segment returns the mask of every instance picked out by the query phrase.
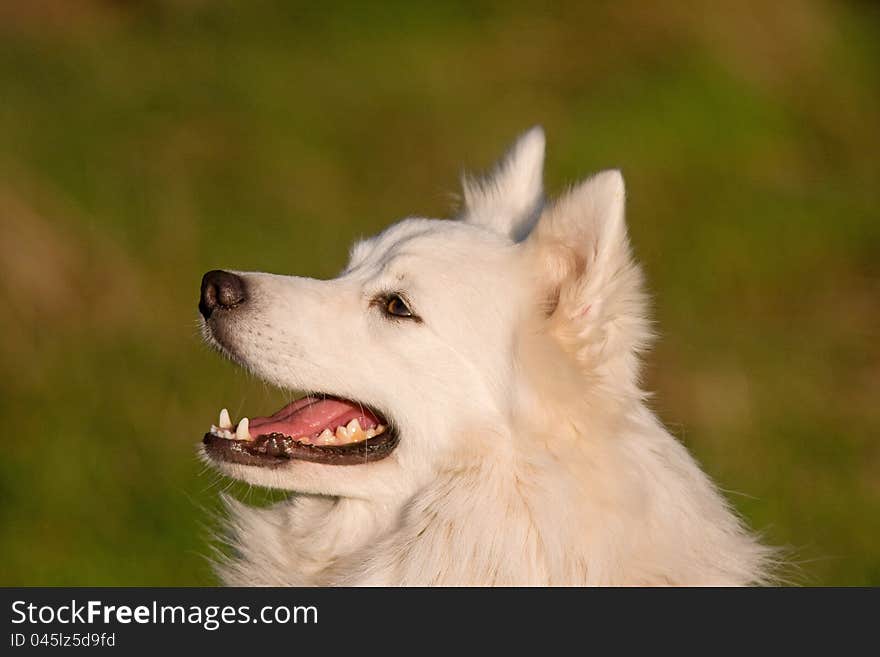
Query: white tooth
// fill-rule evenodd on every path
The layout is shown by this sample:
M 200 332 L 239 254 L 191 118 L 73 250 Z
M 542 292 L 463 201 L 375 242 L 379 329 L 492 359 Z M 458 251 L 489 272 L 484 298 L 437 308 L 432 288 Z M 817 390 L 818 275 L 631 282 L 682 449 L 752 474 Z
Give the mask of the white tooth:
M 365 435 L 367 439 L 374 437 L 376 435 L 375 428 L 371 428 L 366 430 Z
M 328 428 L 321 432 L 318 438 L 320 441 L 327 442 L 331 439 L 335 439 L 334 434 Z
M 211 428 L 211 432 L 213 435 L 227 439 L 235 439 L 235 434 L 228 430 L 223 428 L 212 425 Z
M 333 444 L 337 442 L 337 437 L 332 434 L 328 435 L 330 436 L 324 437 L 323 432 L 320 438 L 322 443 L 325 444 Z
M 250 440 L 251 438 L 249 431 L 249 421 L 247 417 L 243 417 L 239 422 L 236 430 L 236 440 Z
M 309 436 L 303 436 L 297 437 L 297 442 L 309 444 L 311 443 L 311 440 Z
M 223 429 L 232 429 L 232 424 L 228 410 L 224 408 L 220 411 L 219 422 L 219 427 Z
M 361 429 L 358 418 L 355 418 L 349 422 L 346 426 L 347 431 L 351 434 Z
M 335 433 L 337 439 L 341 440 L 348 441 L 350 436 L 348 430 L 343 426 L 338 426 Z
M 374 436 L 379 435 L 384 432 L 386 428 L 385 425 L 384 425 L 379 424 L 375 429 L 375 431 Z

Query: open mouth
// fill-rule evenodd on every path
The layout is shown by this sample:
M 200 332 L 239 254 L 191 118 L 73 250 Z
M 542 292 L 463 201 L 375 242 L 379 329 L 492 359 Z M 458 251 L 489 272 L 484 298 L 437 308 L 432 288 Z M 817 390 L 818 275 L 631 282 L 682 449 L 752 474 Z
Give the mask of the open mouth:
M 221 411 L 218 426 L 213 425 L 202 441 L 207 454 L 217 460 L 246 465 L 265 466 L 276 466 L 294 459 L 332 465 L 355 465 L 379 460 L 388 456 L 398 444 L 398 435 L 379 413 L 357 402 L 336 397 L 307 396 L 284 407 L 269 417 L 242 418 L 234 424 L 225 408 Z

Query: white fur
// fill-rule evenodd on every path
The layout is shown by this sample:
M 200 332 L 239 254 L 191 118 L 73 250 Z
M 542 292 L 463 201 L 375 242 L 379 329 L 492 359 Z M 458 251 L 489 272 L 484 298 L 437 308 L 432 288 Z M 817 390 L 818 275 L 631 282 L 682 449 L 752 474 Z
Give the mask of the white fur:
M 400 433 L 400 445 L 389 458 L 365 465 L 337 466 L 294 461 L 277 469 L 215 463 L 223 473 L 253 483 L 297 492 L 290 499 L 263 510 L 230 501 L 229 533 L 235 555 L 217 565 L 223 582 L 234 585 L 741 585 L 767 582 L 772 552 L 753 538 L 682 445 L 665 430 L 646 405 L 639 383 L 639 354 L 651 340 L 641 273 L 631 257 L 624 219 L 624 183 L 619 172 L 603 172 L 578 185 L 545 209 L 542 198 L 543 131 L 535 127 L 521 138 L 487 180 L 465 183 L 465 208 L 459 221 L 407 219 L 353 248 L 350 264 L 338 278 L 327 281 L 244 272 L 253 298 L 223 330 L 224 352 L 261 377 L 283 388 L 325 392 L 368 403 L 386 414 Z M 424 323 L 388 320 L 369 300 L 382 291 L 404 291 Z

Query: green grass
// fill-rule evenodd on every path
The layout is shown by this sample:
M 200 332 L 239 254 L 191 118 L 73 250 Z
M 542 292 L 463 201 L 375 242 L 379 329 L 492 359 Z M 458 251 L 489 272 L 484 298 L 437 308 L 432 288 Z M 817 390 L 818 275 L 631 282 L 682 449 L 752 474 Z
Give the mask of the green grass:
M 227 482 L 203 471 L 194 456 L 194 445 L 221 405 L 255 414 L 276 408 L 285 395 L 247 377 L 199 344 L 194 306 L 201 272 L 220 266 L 331 277 L 344 262 L 349 242 L 407 214 L 447 216 L 460 170 L 484 168 L 520 130 L 541 122 L 549 135 L 547 185 L 553 191 L 600 168 L 622 167 L 628 183 L 630 228 L 653 295 L 660 339 L 647 364 L 656 410 L 770 542 L 791 547 L 805 584 L 880 585 L 880 157 L 880 16 L 872 5 L 811 2 L 757 4 L 711 3 L 692 11 L 654 9 L 654 3 L 574 3 L 539 9 L 521 3 L 446 3 L 441 7 L 392 2 L 370 10 L 356 3 L 320 11 L 291 3 L 60 3 L 48 14 L 21 0 L 0 8 L 0 376 L 0 414 L 7 428 L 0 468 L 0 584 L 212 584 L 206 559 L 211 515 Z M 267 493 L 234 487 L 239 495 L 259 503 Z

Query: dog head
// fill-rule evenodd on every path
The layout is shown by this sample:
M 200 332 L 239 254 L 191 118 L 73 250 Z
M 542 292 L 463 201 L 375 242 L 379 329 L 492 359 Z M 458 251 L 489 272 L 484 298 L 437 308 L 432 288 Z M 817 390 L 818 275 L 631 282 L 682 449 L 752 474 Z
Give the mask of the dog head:
M 596 387 L 626 395 L 637 391 L 637 352 L 646 338 L 640 275 L 631 258 L 624 223 L 624 186 L 619 172 L 605 172 L 585 181 L 545 208 L 542 187 L 544 136 L 539 127 L 522 136 L 487 178 L 464 181 L 464 209 L 458 220 L 408 218 L 352 248 L 349 264 L 337 278 L 324 280 L 250 272 L 214 271 L 204 275 L 200 300 L 203 334 L 209 343 L 260 378 L 286 390 L 307 391 L 307 395 L 269 417 L 234 422 L 224 413 L 203 440 L 203 454 L 223 472 L 255 484 L 310 493 L 375 498 L 400 497 L 412 492 L 466 452 L 478 458 L 488 450 L 511 455 L 517 448 L 513 435 L 529 426 L 553 420 L 534 411 L 537 398 L 550 396 L 567 404 L 566 397 Z

